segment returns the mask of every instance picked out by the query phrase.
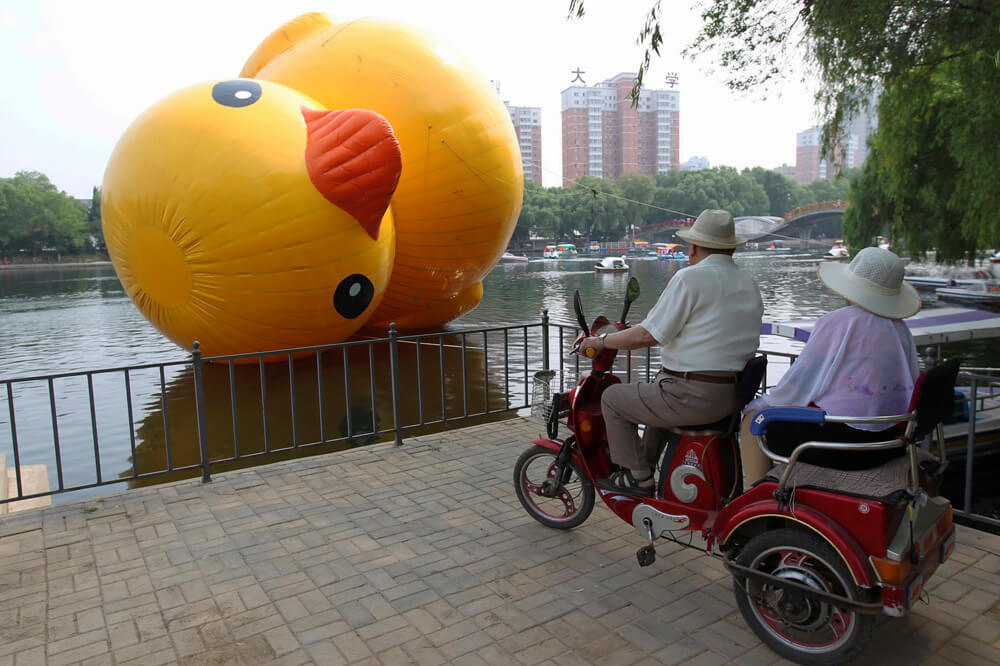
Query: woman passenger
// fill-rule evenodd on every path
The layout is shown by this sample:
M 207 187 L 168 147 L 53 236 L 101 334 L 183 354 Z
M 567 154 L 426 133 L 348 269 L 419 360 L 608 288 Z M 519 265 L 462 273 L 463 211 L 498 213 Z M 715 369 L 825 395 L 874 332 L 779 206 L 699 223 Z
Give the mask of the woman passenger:
M 749 431 L 749 425 L 757 410 L 774 406 L 814 406 L 836 416 L 868 417 L 906 413 L 919 369 L 916 345 L 903 319 L 919 312 L 922 301 L 914 288 L 903 281 L 904 264 L 895 253 L 873 246 L 860 251 L 849 264 L 822 262 L 817 272 L 824 284 L 848 300 L 848 305 L 818 319 L 801 354 L 770 392 L 747 405 L 741 431 L 741 456 L 748 485 L 762 478 L 772 466 Z M 813 440 L 851 442 L 879 441 L 892 438 L 886 432 L 893 424 L 827 424 L 823 426 L 780 422 L 768 426 L 767 443 L 769 450 L 787 457 L 798 444 Z M 854 452 L 812 450 L 803 453 L 799 461 L 842 469 L 867 469 L 903 454 L 903 448 Z

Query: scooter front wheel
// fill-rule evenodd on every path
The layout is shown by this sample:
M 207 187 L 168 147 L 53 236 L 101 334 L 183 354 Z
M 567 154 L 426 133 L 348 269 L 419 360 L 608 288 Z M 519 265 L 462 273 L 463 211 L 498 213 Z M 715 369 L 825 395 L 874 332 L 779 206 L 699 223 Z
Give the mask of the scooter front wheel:
M 734 581 L 734 592 L 738 606 L 746 622 L 758 637 L 775 652 L 792 661 L 803 664 L 838 664 L 850 660 L 863 650 L 870 637 L 874 621 L 873 616 L 758 579 L 736 577 Z M 815 534 L 796 528 L 784 528 L 760 534 L 749 541 L 736 561 L 746 567 L 827 593 L 838 595 L 856 601 L 862 601 L 863 591 L 855 584 L 843 560 L 828 544 Z
M 517 497 L 529 515 L 542 524 L 552 528 L 569 529 L 582 524 L 589 516 L 593 509 L 595 501 L 595 490 L 588 478 L 576 464 L 570 461 L 566 461 L 561 482 L 556 479 L 556 453 L 544 447 L 534 444 L 522 453 L 515 465 L 513 479 Z

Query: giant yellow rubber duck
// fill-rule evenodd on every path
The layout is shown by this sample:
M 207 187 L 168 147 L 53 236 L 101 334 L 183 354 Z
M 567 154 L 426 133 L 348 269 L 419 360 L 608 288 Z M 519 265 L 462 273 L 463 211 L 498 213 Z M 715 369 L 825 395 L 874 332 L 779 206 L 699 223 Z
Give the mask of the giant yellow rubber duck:
M 368 110 L 327 110 L 306 96 L 275 83 L 235 80 L 195 85 L 166 98 L 140 117 L 118 142 L 106 170 L 102 194 L 102 217 L 108 251 L 126 291 L 150 321 L 176 343 L 189 350 L 196 339 L 207 355 L 234 354 L 305 346 L 352 335 L 374 310 L 389 280 L 395 240 L 389 203 L 401 170 L 399 146 L 386 119 Z
M 501 257 L 520 213 L 523 185 L 519 148 L 510 118 L 495 92 L 467 62 L 444 43 L 405 25 L 370 18 L 339 24 L 322 14 L 306 14 L 286 23 L 265 39 L 245 64 L 240 79 L 197 86 L 167 98 L 137 120 L 120 141 L 106 171 L 103 192 L 104 227 L 110 255 L 121 280 L 141 311 L 165 334 L 186 349 L 197 339 L 207 355 L 221 355 L 340 342 L 364 326 L 383 333 L 391 321 L 403 330 L 440 326 L 473 308 L 482 298 L 482 279 Z

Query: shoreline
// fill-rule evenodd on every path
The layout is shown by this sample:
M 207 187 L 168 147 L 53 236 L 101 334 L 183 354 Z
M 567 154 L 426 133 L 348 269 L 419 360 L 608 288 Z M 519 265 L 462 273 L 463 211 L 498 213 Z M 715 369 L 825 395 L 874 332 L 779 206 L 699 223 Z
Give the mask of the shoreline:
M 13 263 L 5 265 L 0 264 L 0 271 L 9 270 L 22 270 L 27 269 L 50 268 L 81 267 L 110 265 L 112 262 L 109 260 L 96 260 L 92 261 L 66 262 L 49 262 L 27 263 Z

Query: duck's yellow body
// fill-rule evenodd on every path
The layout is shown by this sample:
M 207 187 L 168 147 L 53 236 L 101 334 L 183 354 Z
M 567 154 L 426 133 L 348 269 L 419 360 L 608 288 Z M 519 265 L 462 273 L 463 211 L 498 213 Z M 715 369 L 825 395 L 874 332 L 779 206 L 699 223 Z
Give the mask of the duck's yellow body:
M 118 274 L 137 306 L 164 334 L 187 349 L 196 339 L 210 356 L 331 343 L 345 340 L 363 326 L 380 329 L 395 321 L 401 329 L 439 326 L 473 308 L 482 297 L 481 280 L 502 255 L 520 212 L 523 186 L 519 149 L 509 116 L 492 88 L 451 49 L 407 26 L 368 19 L 337 25 L 322 15 L 308 14 L 286 24 L 265 40 L 247 62 L 239 80 L 203 84 L 172 95 L 139 118 L 121 139 L 108 165 L 103 188 L 104 227 L 109 250 Z

